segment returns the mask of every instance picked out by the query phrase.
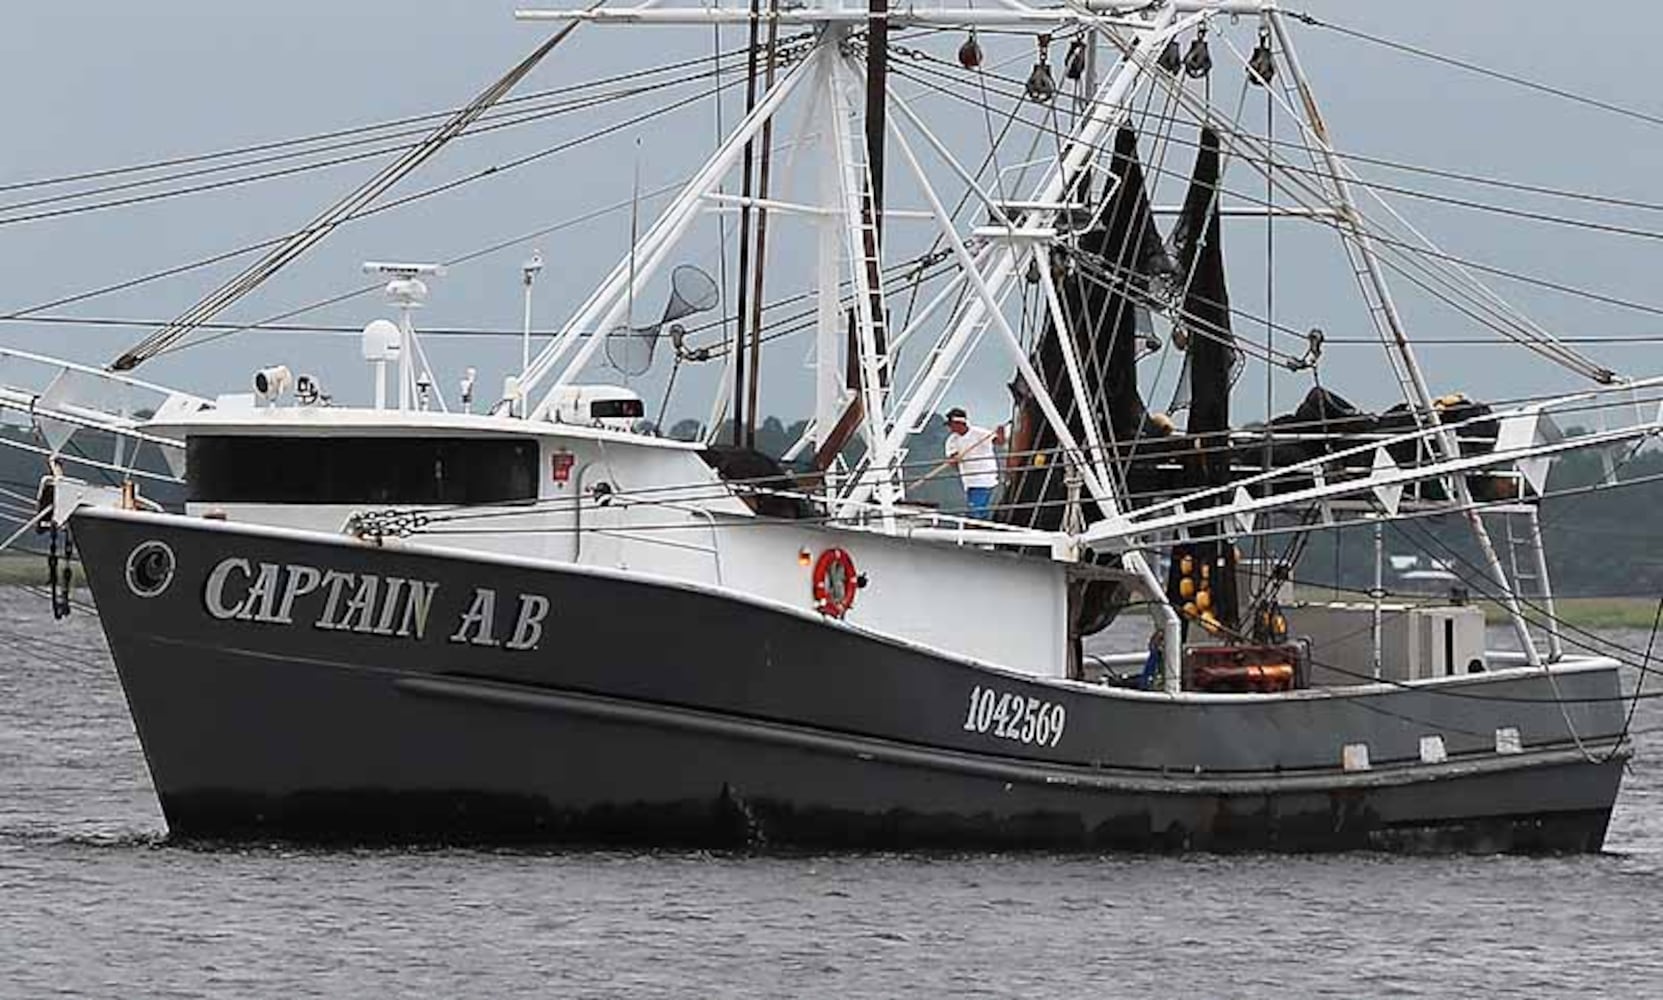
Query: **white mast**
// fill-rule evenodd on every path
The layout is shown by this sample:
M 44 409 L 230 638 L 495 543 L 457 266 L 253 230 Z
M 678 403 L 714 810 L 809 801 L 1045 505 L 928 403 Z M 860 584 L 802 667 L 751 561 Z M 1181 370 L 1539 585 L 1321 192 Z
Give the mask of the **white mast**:
M 540 250 L 534 250 L 532 255 L 522 266 L 522 274 L 524 293 L 522 352 L 522 372 L 529 366 L 532 331 L 533 301 L 533 288 L 535 280 L 544 266 L 544 260 Z

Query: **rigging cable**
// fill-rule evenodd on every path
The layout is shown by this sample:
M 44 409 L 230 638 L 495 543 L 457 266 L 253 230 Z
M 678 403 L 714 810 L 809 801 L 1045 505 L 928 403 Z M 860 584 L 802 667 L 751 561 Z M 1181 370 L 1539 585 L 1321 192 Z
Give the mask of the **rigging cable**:
M 1370 236 L 1375 242 L 1407 253 L 1468 267 L 1524 283 L 1618 307 L 1663 316 L 1663 308 L 1569 285 L 1532 275 L 1478 262 L 1371 231 Z M 1497 314 L 1496 321 L 1484 323 L 1506 338 L 1542 354 L 1547 358 L 1590 377 L 1597 373 L 1609 374 L 1606 369 L 1592 361 L 1562 348 L 1559 340 L 1544 341 L 1528 330 L 1512 331 L 1497 323 L 1513 323 L 1512 318 Z M 910 74 L 905 74 L 929 89 L 961 99 L 960 95 Z M 1259 196 L 1226 189 L 1230 193 L 1250 203 L 1256 203 Z M 1338 230 L 1339 226 L 1335 220 L 1319 217 L 1315 220 Z M 1283 170 L 1298 173 L 1302 169 L 1289 164 L 1283 164 Z M 1030 127 L 1042 129 L 1045 125 L 1024 120 Z M 1490 303 L 1477 303 L 1482 309 L 1495 310 Z M 1360 186 L 1367 186 L 1367 182 L 1359 182 Z M 1559 357 L 1561 351 L 1568 357 Z
M 1288 15 L 1307 25 L 1328 30 L 1397 51 L 1525 88 L 1534 91 L 1653 125 L 1663 125 L 1663 118 L 1633 108 L 1586 96 L 1564 89 L 1397 41 L 1321 20 L 1307 12 L 1286 11 Z
M 122 372 L 134 368 L 163 349 L 189 335 L 196 323 L 210 320 L 329 235 L 333 231 L 427 161 L 501 99 L 575 30 L 579 22 L 575 21 L 563 27 L 424 140 L 318 216 L 305 227 L 282 241 L 277 247 L 205 297 L 172 322 L 115 359 L 110 368 Z M 602 5 L 606 0 L 597 0 L 589 6 L 591 11 Z
M 1502 181 L 1459 172 L 1337 150 L 1333 154 L 1339 159 L 1380 166 L 1400 171 L 1570 200 L 1580 200 L 1613 207 L 1663 212 L 1663 203 L 1585 193 L 1515 181 Z M 1453 197 L 1429 190 L 1395 185 L 1350 174 L 1348 178 L 1352 183 L 1410 197 L 1443 202 L 1470 210 L 1510 215 L 1534 221 L 1620 234 L 1651 240 L 1663 240 L 1663 231 L 1604 223 L 1594 220 L 1543 212 L 1534 212 L 1492 202 Z M 948 61 L 921 51 L 911 64 L 914 70 L 948 82 L 954 79 L 953 68 Z M 1254 140 L 1267 146 L 1312 153 L 1318 148 L 1300 139 L 1277 139 L 1272 136 L 1251 135 Z M 990 78 L 1006 86 L 999 96 L 1009 97 L 1019 108 L 1021 81 L 1014 77 L 993 73 Z M 1303 167 L 1283 162 L 1282 170 L 1324 178 L 1329 172 L 1315 165 Z M 1036 129 L 1050 131 L 1050 125 L 1024 118 L 1024 123 Z M 970 99 L 953 91 L 953 96 L 968 103 Z M 1195 145 L 1191 140 L 1178 140 L 1183 145 Z M 1145 74 L 1153 80 L 1155 72 Z
M 679 109 L 731 86 L 730 82 L 643 114 L 608 125 L 596 131 L 410 194 L 397 199 L 361 209 L 342 222 L 359 220 L 399 208 L 444 193 L 485 178 L 492 177 L 609 135 Z M 295 234 L 288 234 L 260 241 L 203 258 L 0 315 L 0 321 L 12 320 L 120 291 L 205 267 L 286 242 Z
M 415 147 L 399 139 L 424 133 L 412 130 L 265 159 L 271 161 L 294 160 L 335 149 L 359 147 L 373 144 L 373 148 L 268 170 L 190 185 L 22 214 L 5 215 L 27 208 L 86 199 L 104 194 L 169 183 L 195 174 L 228 172 L 266 161 L 251 161 L 182 174 L 69 193 L 0 206 L 0 227 L 146 204 L 307 173 L 397 153 L 406 153 Z M 473 138 L 631 99 L 706 78 L 708 73 L 695 73 L 670 80 L 584 97 L 555 101 L 546 105 L 485 116 L 458 134 L 457 138 Z
M 462 111 L 462 106 L 282 139 L 268 140 L 240 146 L 70 174 L 0 184 L 0 193 L 75 183 L 244 156 L 300 146 L 312 145 L 446 119 Z M 696 66 L 703 62 L 703 56 L 699 56 L 660 65 L 577 82 L 559 87 L 504 98 L 496 104 L 498 113 L 515 105 L 622 82 L 638 82 L 641 78 Z M 186 177 L 196 175 L 187 171 L 173 176 Z M 413 135 L 427 134 L 423 131 L 407 133 Z

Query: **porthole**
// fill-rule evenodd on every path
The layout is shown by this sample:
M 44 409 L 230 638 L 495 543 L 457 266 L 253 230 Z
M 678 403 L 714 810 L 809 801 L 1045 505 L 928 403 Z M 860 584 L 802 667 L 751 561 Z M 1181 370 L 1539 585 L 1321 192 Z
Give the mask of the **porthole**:
M 152 540 L 137 545 L 129 555 L 126 565 L 126 580 L 131 591 L 139 597 L 148 598 L 157 596 L 167 589 L 173 579 L 176 563 L 173 551 L 163 542 Z

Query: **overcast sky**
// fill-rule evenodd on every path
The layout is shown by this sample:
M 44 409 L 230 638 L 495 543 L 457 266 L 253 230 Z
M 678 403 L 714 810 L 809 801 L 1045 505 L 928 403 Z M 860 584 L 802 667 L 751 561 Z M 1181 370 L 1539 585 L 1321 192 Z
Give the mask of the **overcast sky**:
M 535 46 L 547 28 L 514 22 L 505 0 L 299 0 L 262 4 L 208 0 L 12 0 L 0 31 L 0 87 L 8 124 L 0 152 L 0 186 L 295 137 L 457 106 Z M 1506 179 L 1655 202 L 1663 129 L 1405 57 L 1319 29 L 1302 29 L 1296 37 L 1342 149 Z M 363 259 L 445 260 L 630 199 L 635 171 L 648 192 L 687 174 L 712 143 L 713 111 L 708 100 L 645 126 L 347 227 L 229 314 L 240 321 L 264 317 L 362 286 Z M 0 226 L 0 314 L 191 261 L 286 232 L 368 176 L 379 161 L 361 162 L 185 198 Z M 1559 3 L 1427 0 L 1348 5 L 1310 0 L 1317 16 L 1659 115 L 1655 65 L 1663 8 L 1636 0 L 1601 5 L 1599 18 L 1571 14 Z M 1456 254 L 1623 298 L 1663 304 L 1657 239 L 1584 232 L 1398 198 L 1403 212 Z M 250 370 L 275 361 L 321 374 L 341 399 L 362 400 L 367 383 L 351 336 L 248 334 L 158 359 L 139 374 L 204 393 L 243 390 Z M 1332 235 L 1287 221 L 1277 226 L 1276 320 L 1298 329 L 1320 324 L 1335 339 L 1370 333 Z M 584 28 L 522 87 L 536 92 L 710 52 L 708 28 Z M 538 290 L 538 326 L 556 325 L 628 247 L 629 213 L 616 212 L 535 241 L 550 262 Z M 458 266 L 436 284 L 424 326 L 518 327 L 520 264 L 531 242 Z M 525 155 L 653 106 L 658 97 L 464 140 L 398 189 L 405 194 Z M 1576 385 L 1568 376 L 1515 349 L 1428 345 L 1420 352 L 1434 389 L 1500 397 Z M 1495 288 L 1553 329 L 1573 336 L 1663 333 L 1660 319 L 1496 280 Z M 55 310 L 58 315 L 165 320 L 235 271 L 229 263 Z M 1658 213 L 1540 199 L 1360 167 L 1366 175 L 1410 187 L 1646 229 L 1663 229 Z M 2 342 L 103 363 L 143 334 L 143 330 L 1 323 Z M 483 396 L 492 396 L 520 351 L 511 338 L 432 339 L 428 349 L 447 389 L 466 364 L 480 368 Z M 1323 383 L 1371 406 L 1394 401 L 1378 347 L 1334 345 L 1323 365 Z M 1231 223 L 1225 236 L 1234 303 L 1256 314 L 1265 308 L 1264 225 Z M 800 417 L 810 410 L 804 336 L 776 343 L 762 411 Z M 1009 360 L 992 356 L 972 367 L 959 398 L 990 417 L 1002 414 Z M 1402 299 L 1415 333 L 1431 339 L 1482 334 L 1470 321 L 1405 289 Z M 1643 373 L 1663 369 L 1657 344 L 1587 349 L 1615 369 Z M 714 369 L 684 373 L 669 415 L 704 415 Z M 305 317 L 355 327 L 388 311 L 372 294 Z M 681 259 L 717 271 L 715 225 L 701 222 Z M 975 138 L 979 117 L 921 99 L 961 141 Z M 1276 377 L 1277 409 L 1309 387 L 1309 375 Z M 1253 368 L 1241 414 L 1263 412 L 1264 373 Z M 773 289 L 788 295 L 804 288 L 807 272 L 782 267 Z M 57 194 L 61 188 L 0 190 L 0 206 Z M 1218 49 L 1218 87 L 1236 92 L 1240 73 Z M 654 402 L 668 366 L 638 382 Z M 1029 55 L 988 42 L 992 56 L 1027 62 Z M 891 204 L 921 205 L 898 180 Z M 1168 169 L 1187 173 L 1188 153 L 1174 151 Z M 943 56 L 956 48 L 956 36 L 928 43 Z M 1238 44 L 1252 44 L 1246 25 L 1233 31 Z

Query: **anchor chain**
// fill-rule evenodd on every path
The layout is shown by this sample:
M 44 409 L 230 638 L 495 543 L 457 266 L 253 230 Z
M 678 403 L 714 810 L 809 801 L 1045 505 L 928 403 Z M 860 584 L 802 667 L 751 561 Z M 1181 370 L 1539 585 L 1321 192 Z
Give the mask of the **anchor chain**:
M 358 538 L 377 542 L 388 537 L 408 537 L 429 526 L 431 519 L 429 515 L 414 511 L 387 510 L 354 513 L 349 519 L 345 527 L 346 533 Z
M 54 619 L 61 620 L 69 616 L 72 610 L 71 597 L 73 578 L 72 564 L 74 553 L 72 540 L 67 530 L 54 523 L 50 529 L 47 559 L 49 597 Z M 60 540 L 62 553 L 60 560 Z

